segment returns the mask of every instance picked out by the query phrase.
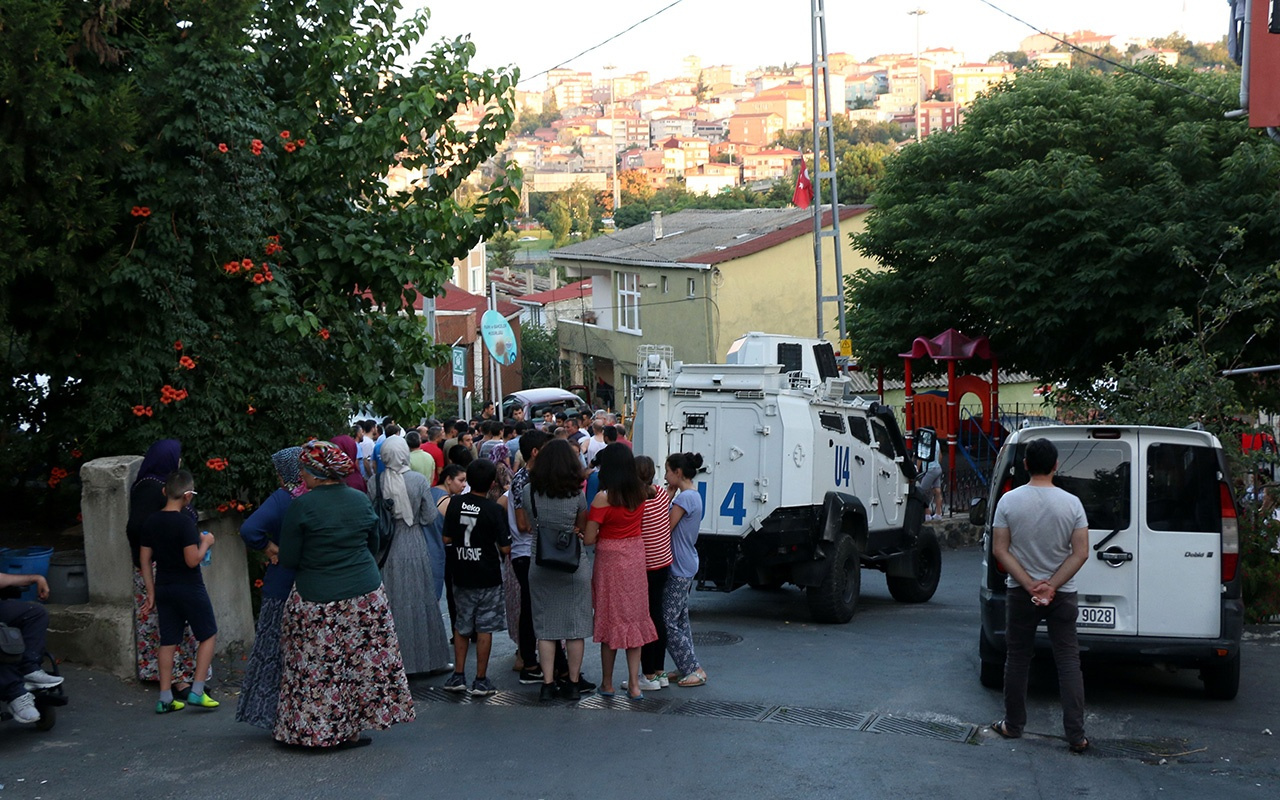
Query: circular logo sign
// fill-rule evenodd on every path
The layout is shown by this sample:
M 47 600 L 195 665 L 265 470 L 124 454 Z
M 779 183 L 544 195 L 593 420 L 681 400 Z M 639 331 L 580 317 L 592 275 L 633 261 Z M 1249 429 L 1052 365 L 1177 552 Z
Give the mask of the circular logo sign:
M 500 312 L 493 310 L 488 310 L 483 315 L 481 321 L 481 332 L 485 345 L 492 357 L 502 365 L 509 365 L 515 362 L 518 354 L 516 338 L 510 325 Z

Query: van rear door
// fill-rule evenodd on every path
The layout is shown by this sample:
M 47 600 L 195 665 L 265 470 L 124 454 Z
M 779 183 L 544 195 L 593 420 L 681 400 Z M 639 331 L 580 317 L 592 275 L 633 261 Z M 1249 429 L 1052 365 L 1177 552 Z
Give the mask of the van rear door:
M 1138 551 L 1138 575 L 1140 594 L 1138 633 L 1148 636 L 1218 637 L 1221 624 L 1221 506 L 1218 450 L 1209 436 L 1195 431 L 1165 430 L 1156 434 L 1143 432 L 1139 442 L 1143 467 L 1140 504 L 1144 518 Z
M 1075 578 L 1079 604 L 1078 627 L 1083 633 L 1107 635 L 1134 635 L 1139 629 L 1138 587 L 1140 574 L 1134 561 L 1139 543 L 1133 484 L 1135 440 L 1131 435 L 1081 426 L 1054 428 L 1051 437 L 1059 450 L 1059 466 L 1054 483 L 1080 498 L 1085 509 L 1089 526 L 1090 557 Z M 1107 553 L 1106 560 L 1098 558 L 1100 553 Z

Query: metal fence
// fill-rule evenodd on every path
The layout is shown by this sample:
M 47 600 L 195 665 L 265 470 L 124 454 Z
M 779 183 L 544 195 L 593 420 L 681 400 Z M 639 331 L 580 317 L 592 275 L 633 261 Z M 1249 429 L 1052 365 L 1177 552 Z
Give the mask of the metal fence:
M 950 459 L 944 439 L 940 439 L 940 460 L 944 470 L 943 487 L 944 511 L 949 517 L 967 515 L 972 503 L 988 495 L 994 464 L 1004 437 L 1018 429 L 1059 423 L 1054 407 L 1038 404 L 1002 404 L 997 407 L 1000 427 L 992 438 L 989 424 L 982 416 L 981 404 L 959 406 L 960 427 L 957 436 L 954 473 L 948 472 Z M 893 409 L 900 425 L 905 427 L 903 408 L 896 405 Z

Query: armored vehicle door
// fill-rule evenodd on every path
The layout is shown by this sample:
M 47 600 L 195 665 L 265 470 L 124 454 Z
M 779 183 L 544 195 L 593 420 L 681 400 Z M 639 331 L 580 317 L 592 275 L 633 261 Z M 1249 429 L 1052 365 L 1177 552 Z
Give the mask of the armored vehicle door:
M 676 429 L 671 452 L 700 452 L 704 461 L 704 471 L 693 481 L 703 500 L 704 512 L 701 533 L 742 536 L 750 530 L 752 521 L 768 514 L 770 492 L 777 493 L 764 467 L 769 434 L 764 426 L 761 408 L 753 402 L 709 402 L 691 401 L 677 406 L 672 416 Z
M 903 492 L 905 483 L 895 458 L 896 453 L 888 430 L 878 418 L 870 417 L 870 422 L 875 445 L 871 452 L 871 465 L 876 489 L 874 502 L 876 506 L 875 521 L 870 524 L 874 528 L 896 527 L 903 523 L 905 496 Z

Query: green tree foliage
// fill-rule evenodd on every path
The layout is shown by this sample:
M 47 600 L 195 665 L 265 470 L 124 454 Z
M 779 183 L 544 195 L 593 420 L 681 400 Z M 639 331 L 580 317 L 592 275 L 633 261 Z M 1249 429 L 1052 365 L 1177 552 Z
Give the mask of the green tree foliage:
M 835 153 L 838 164 L 846 150 L 853 146 L 871 144 L 891 144 L 908 140 L 912 136 L 895 123 L 887 122 L 872 123 L 864 120 L 853 122 L 845 114 L 832 117 L 832 127 Z M 811 130 L 782 132 L 776 141 L 778 146 L 807 153 L 813 153 L 813 135 Z
M 521 327 L 521 353 L 522 385 L 529 388 L 563 385 L 557 338 L 555 333 L 539 325 L 530 324 Z
M 909 146 L 890 162 L 876 193 L 866 232 L 854 238 L 859 250 L 879 260 L 887 269 L 850 278 L 848 323 L 857 353 L 869 365 L 900 368 L 898 355 L 914 338 L 955 327 L 971 335 L 988 335 L 1004 366 L 1024 370 L 1047 380 L 1070 379 L 1084 384 L 1100 374 L 1103 366 L 1153 343 L 1171 308 L 1190 314 L 1204 286 L 1188 264 L 1211 264 L 1229 243 L 1234 247 L 1226 271 L 1209 286 L 1214 293 L 1266 269 L 1280 254 L 1280 232 L 1275 189 L 1280 173 L 1280 149 L 1242 122 L 1223 120 L 1222 109 L 1233 107 L 1237 86 L 1230 76 L 1151 67 L 1170 86 L 1129 74 L 1109 76 L 1074 70 L 1029 71 L 979 98 L 958 130 Z M 1275 332 L 1246 343 L 1256 322 L 1278 310 L 1271 304 L 1242 313 L 1220 336 L 1223 347 L 1247 360 L 1273 357 Z M 1180 91 L 1180 85 L 1212 99 Z
M 553 94 L 547 99 L 541 112 L 535 112 L 526 105 L 520 109 L 517 126 L 517 132 L 523 135 L 531 135 L 539 129 L 548 127 L 555 121 L 561 118 L 561 114 Z
M 568 202 L 561 198 L 555 198 L 550 201 L 543 225 L 552 233 L 553 247 L 562 247 L 568 243 L 573 220 Z
M 1007 63 L 1016 68 L 1023 68 L 1029 66 L 1029 58 L 1027 54 L 1020 50 L 1015 50 L 1011 51 L 1000 51 L 993 54 L 988 58 L 988 63 Z
M 206 505 L 259 498 L 272 483 L 267 453 L 312 435 L 333 436 L 357 404 L 408 419 L 420 412 L 422 369 L 442 359 L 418 317 L 398 313 L 421 292 L 435 294 L 453 262 L 505 221 L 517 205 L 519 173 L 513 166 L 465 207 L 452 198 L 462 181 L 495 153 L 515 117 L 509 101 L 515 73 L 472 71 L 473 45 L 462 39 L 437 43 L 409 67 L 399 65 L 428 29 L 425 11 L 402 21 L 395 0 L 318 0 L 264 4 L 247 0 L 77 3 L 62 0 L 9 0 L 0 25 L 0 245 L 7 257 L 0 271 L 0 333 L 6 370 L 0 384 L 8 478 L 22 465 L 73 471 L 84 458 L 141 451 L 158 437 L 180 437 Z M 449 121 L 457 107 L 471 102 L 488 108 L 477 131 L 460 130 Z M 396 194 L 384 179 L 393 164 L 420 178 Z
M 488 269 L 504 269 L 512 267 L 515 263 L 516 253 L 519 247 L 518 238 L 514 232 L 507 230 L 498 233 L 489 239 L 486 245 L 486 251 L 488 259 Z

